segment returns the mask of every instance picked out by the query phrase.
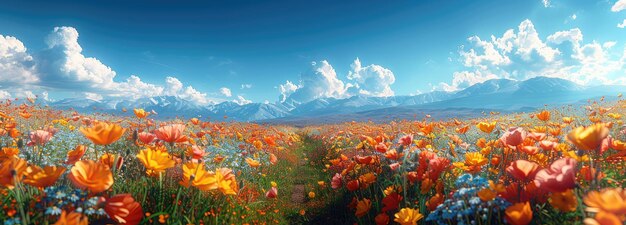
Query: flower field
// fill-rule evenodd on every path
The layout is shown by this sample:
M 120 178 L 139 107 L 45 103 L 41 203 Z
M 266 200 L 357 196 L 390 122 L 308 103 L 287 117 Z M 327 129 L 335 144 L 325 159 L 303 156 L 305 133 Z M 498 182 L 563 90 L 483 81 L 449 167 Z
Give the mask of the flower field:
M 621 97 L 616 101 L 605 102 L 602 98 L 582 106 L 549 107 L 534 112 L 513 114 L 485 113 L 483 118 L 436 120 L 429 117 L 385 123 L 356 122 L 298 127 L 235 122 L 221 122 L 194 118 L 163 120 L 142 109 L 125 110 L 116 116 L 103 114 L 81 114 L 70 110 L 62 111 L 36 105 L 31 101 L 20 103 L 4 101 L 0 107 L 0 200 L 2 204 L 0 218 L 6 224 L 364 224 L 623 224 L 626 219 L 626 129 L 623 125 L 626 103 Z

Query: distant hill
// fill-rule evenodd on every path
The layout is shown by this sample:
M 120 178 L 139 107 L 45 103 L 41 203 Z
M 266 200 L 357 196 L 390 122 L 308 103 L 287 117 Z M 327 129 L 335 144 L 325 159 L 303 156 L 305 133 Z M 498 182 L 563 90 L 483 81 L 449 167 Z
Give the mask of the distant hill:
M 278 123 L 325 123 L 357 120 L 362 121 L 373 120 L 378 122 L 396 119 L 410 119 L 427 114 L 437 118 L 480 116 L 485 111 L 501 111 L 506 112 L 527 111 L 547 105 L 559 105 L 575 103 L 602 96 L 614 96 L 626 89 L 626 86 L 612 85 L 590 86 L 582 86 L 564 79 L 544 77 L 537 77 L 522 81 L 503 79 L 494 79 L 473 85 L 457 92 L 435 91 L 418 95 L 410 96 L 377 97 L 355 96 L 346 99 L 322 98 L 303 103 L 292 101 L 277 103 L 253 103 L 241 105 L 233 102 L 225 102 L 204 106 L 172 96 L 163 96 L 148 98 L 141 98 L 133 101 L 127 100 L 106 100 L 98 101 L 86 99 L 71 98 L 53 102 L 37 101 L 55 108 L 66 109 L 70 108 L 82 112 L 103 112 L 121 115 L 123 107 L 129 110 L 128 114 L 134 108 L 142 108 L 148 111 L 153 110 L 159 114 L 153 116 L 159 118 L 170 118 L 175 116 L 208 118 L 214 120 L 222 120 L 226 118 L 230 120 Z

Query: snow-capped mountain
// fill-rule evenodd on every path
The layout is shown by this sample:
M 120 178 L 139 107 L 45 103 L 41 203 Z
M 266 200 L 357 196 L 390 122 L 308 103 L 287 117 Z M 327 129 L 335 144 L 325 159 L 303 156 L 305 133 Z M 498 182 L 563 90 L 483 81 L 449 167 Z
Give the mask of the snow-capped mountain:
M 123 114 L 122 109 L 127 109 L 127 114 L 132 112 L 132 108 L 142 108 L 148 111 L 154 110 L 159 113 L 153 117 L 164 118 L 170 118 L 175 116 L 208 118 L 212 120 L 265 121 L 292 121 L 301 118 L 311 119 L 318 118 L 323 118 L 327 121 L 344 118 L 350 120 L 361 117 L 398 118 L 400 112 L 405 117 L 427 112 L 446 111 L 446 115 L 453 115 L 454 109 L 467 114 L 481 111 L 478 109 L 493 110 L 518 111 L 541 107 L 545 104 L 567 104 L 605 95 L 615 95 L 621 91 L 626 90 L 624 86 L 615 85 L 611 86 L 606 85 L 586 87 L 564 79 L 543 77 L 537 77 L 522 81 L 503 79 L 495 79 L 476 84 L 456 92 L 435 91 L 418 95 L 410 96 L 377 97 L 355 96 L 346 99 L 322 98 L 303 103 L 292 101 L 288 101 L 280 103 L 253 103 L 242 105 L 228 101 L 217 104 L 205 106 L 179 98 L 171 96 L 162 96 L 132 100 L 113 99 L 98 101 L 86 99 L 70 98 L 58 101 L 42 103 L 56 108 L 71 109 L 83 112 L 102 112 L 116 114 Z

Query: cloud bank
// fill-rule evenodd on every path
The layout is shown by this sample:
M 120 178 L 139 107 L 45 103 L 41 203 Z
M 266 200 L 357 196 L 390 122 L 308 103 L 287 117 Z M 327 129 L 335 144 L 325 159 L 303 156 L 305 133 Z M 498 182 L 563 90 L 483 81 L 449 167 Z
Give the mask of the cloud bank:
M 613 84 L 626 82 L 623 69 L 626 59 L 624 49 L 614 49 L 615 41 L 607 41 L 602 43 L 595 40 L 584 42 L 582 31 L 577 28 L 555 32 L 542 39 L 530 20 L 523 20 L 516 29 L 509 29 L 499 36 L 493 35 L 486 39 L 476 36 L 468 37 L 469 46 L 461 46 L 459 52 L 459 59 L 465 70 L 454 72 L 452 81 L 448 83 L 441 83 L 437 88 L 446 91 L 455 91 L 490 79 L 501 78 L 523 80 L 538 76 L 556 77 L 573 81 L 580 84 Z
M 84 96 L 88 99 L 99 101 L 106 98 L 135 99 L 165 95 L 174 96 L 200 104 L 208 104 L 220 99 L 210 98 L 208 94 L 199 91 L 189 85 L 185 86 L 177 77 L 166 77 L 163 84 L 153 84 L 142 81 L 138 75 L 132 75 L 121 81 L 116 81 L 116 72 L 96 58 L 83 55 L 83 50 L 78 41 L 79 37 L 78 31 L 72 27 L 55 27 L 51 33 L 45 38 L 46 48 L 34 53 L 30 52 L 21 41 L 14 37 L 0 35 L 0 99 L 29 96 L 36 92 L 43 97 L 47 97 L 47 90 L 62 91 Z
M 339 78 L 335 70 L 329 62 L 325 60 L 317 62 L 312 62 L 309 70 L 301 74 L 299 82 L 297 84 L 288 80 L 283 84 L 278 87 L 280 92 L 279 101 L 284 102 L 289 100 L 302 103 L 321 98 L 345 98 L 359 95 L 363 96 L 386 97 L 395 95 L 390 86 L 395 82 L 395 77 L 392 71 L 379 65 L 362 66 L 360 59 L 357 58 L 351 65 L 351 69 L 348 73 L 345 81 Z

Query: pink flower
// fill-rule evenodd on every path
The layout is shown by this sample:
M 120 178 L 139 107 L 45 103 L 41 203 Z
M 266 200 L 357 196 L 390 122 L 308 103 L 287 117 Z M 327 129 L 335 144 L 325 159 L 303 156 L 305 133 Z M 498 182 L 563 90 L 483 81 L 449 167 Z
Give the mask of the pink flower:
M 149 144 L 156 139 L 156 135 L 151 133 L 146 132 L 142 132 L 138 134 L 138 139 L 145 144 Z
M 49 132 L 44 130 L 37 130 L 30 133 L 30 141 L 27 145 L 31 146 L 36 145 L 44 145 L 51 140 L 52 136 L 52 133 Z
M 194 146 L 191 146 L 191 150 L 192 156 L 193 159 L 197 159 L 197 160 L 201 159 L 205 156 L 205 152 L 204 149 L 201 148 L 196 145 L 192 145 Z
M 600 154 L 604 153 L 606 151 L 610 148 L 612 148 L 612 142 L 613 140 L 611 136 L 609 135 L 604 139 L 603 140 L 600 149 Z
M 52 134 L 50 135 L 55 135 L 59 130 L 59 129 L 52 127 L 54 126 L 50 126 L 45 129 L 45 130 L 49 132 L 50 133 Z
M 397 170 L 400 166 L 400 163 L 396 162 L 396 163 L 389 164 L 390 169 L 393 171 Z
M 265 197 L 272 199 L 277 197 L 277 189 L 276 187 L 272 187 L 271 189 L 267 191 L 265 195 L 267 196 Z
M 510 146 L 512 148 L 518 145 L 522 144 L 527 135 L 527 132 L 522 128 L 516 127 L 518 128 L 509 128 L 509 130 L 503 134 L 500 140 L 503 144 Z
M 540 170 L 535 176 L 535 183 L 538 188 L 545 189 L 552 192 L 562 192 L 568 189 L 575 187 L 576 179 L 576 160 L 571 158 L 562 158 L 552 163 L 550 167 L 545 169 Z
M 558 144 L 558 143 L 552 141 L 546 140 L 544 140 L 539 142 L 539 146 L 544 150 L 546 151 L 550 151 L 554 149 Z
M 183 133 L 186 127 L 184 124 L 175 124 L 171 125 L 165 126 L 159 128 L 154 131 L 154 133 L 158 139 L 170 143 L 175 143 L 186 142 L 189 140 L 188 139 Z
M 337 173 L 333 176 L 331 183 L 331 187 L 334 189 L 337 189 L 341 187 L 342 185 L 342 178 L 341 174 Z
M 404 146 L 408 146 L 412 144 L 413 140 L 413 136 L 411 135 L 406 135 L 402 137 L 401 137 L 399 141 L 400 144 Z
M 529 137 L 534 140 L 537 141 L 539 141 L 544 139 L 548 136 L 544 133 L 542 133 L 532 132 L 528 134 L 528 138 Z

